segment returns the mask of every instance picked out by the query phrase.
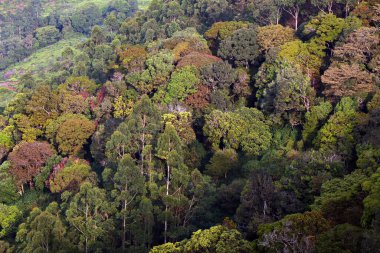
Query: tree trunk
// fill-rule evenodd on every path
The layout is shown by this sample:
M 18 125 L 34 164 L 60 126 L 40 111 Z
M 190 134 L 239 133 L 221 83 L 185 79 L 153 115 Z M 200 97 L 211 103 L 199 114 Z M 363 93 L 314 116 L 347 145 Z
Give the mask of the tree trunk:
M 123 221 L 123 230 L 122 243 L 122 247 L 123 251 L 125 249 L 126 239 L 126 219 L 125 214 L 127 203 L 128 202 L 124 201 L 124 206 L 123 210 L 124 208 Z
M 167 230 L 168 226 L 167 217 L 168 207 L 166 204 L 165 212 L 165 216 L 164 233 L 164 243 L 168 242 L 167 241 Z M 167 165 L 167 172 L 166 189 L 166 196 L 170 195 L 169 194 L 170 175 L 170 167 L 171 166 Z

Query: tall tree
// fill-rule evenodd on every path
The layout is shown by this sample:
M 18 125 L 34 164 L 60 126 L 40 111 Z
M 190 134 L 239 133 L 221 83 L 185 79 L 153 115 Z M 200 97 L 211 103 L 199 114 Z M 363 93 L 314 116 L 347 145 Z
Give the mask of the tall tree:
M 136 165 L 135 161 L 131 157 L 130 155 L 124 155 L 119 162 L 117 170 L 111 180 L 114 185 L 114 190 L 112 190 L 111 194 L 115 201 L 115 204 L 118 210 L 117 216 L 121 221 L 121 225 L 122 229 L 121 233 L 122 245 L 122 249 L 125 250 L 127 245 L 127 233 L 132 223 L 138 222 L 134 213 L 133 210 L 138 208 L 141 199 L 145 192 L 145 187 L 144 185 L 145 179 L 140 170 Z M 131 236 L 134 236 L 134 232 L 131 230 Z M 132 237 L 128 240 L 132 241 Z
M 36 207 L 31 212 L 25 223 L 22 223 L 19 227 L 16 237 L 16 241 L 20 242 L 20 249 L 24 252 L 56 252 L 61 250 L 70 249 L 70 243 L 65 237 L 67 231 L 59 213 L 58 203 L 52 201 L 44 212 Z
M 91 183 L 86 182 L 80 187 L 80 191 L 71 198 L 66 213 L 66 218 L 70 226 L 76 231 L 79 242 L 78 249 L 84 251 L 86 253 L 95 248 L 102 248 L 99 239 L 105 239 L 108 232 L 113 230 L 113 225 L 111 219 L 110 221 L 111 206 L 106 197 L 105 190 L 92 185 Z M 63 194 L 63 199 L 67 201 L 67 196 Z
M 171 123 L 166 123 L 165 129 L 163 133 L 159 136 L 157 146 L 157 156 L 164 161 L 166 169 L 166 191 L 165 195 L 168 196 L 171 194 L 170 187 L 172 181 L 171 177 L 174 169 L 180 170 L 186 169 L 183 160 L 182 147 L 182 143 L 174 127 Z M 168 208 L 169 208 L 168 204 L 165 204 L 165 210 L 164 233 L 164 239 L 165 243 L 167 242 L 168 222 Z
M 107 144 L 107 152 L 110 159 L 118 159 L 122 158 L 124 154 L 136 154 L 136 157 L 139 162 L 141 173 L 150 173 L 147 170 L 146 165 L 152 161 L 152 150 L 154 138 L 158 133 L 161 127 L 159 110 L 152 102 L 147 95 L 144 95 L 135 105 L 131 113 L 112 135 L 110 140 Z
M 301 7 L 304 3 L 305 5 L 306 0 L 279 0 L 279 3 L 287 13 L 293 17 L 294 21 L 294 27 L 296 31 L 298 28 L 299 19 L 299 15 L 301 10 Z

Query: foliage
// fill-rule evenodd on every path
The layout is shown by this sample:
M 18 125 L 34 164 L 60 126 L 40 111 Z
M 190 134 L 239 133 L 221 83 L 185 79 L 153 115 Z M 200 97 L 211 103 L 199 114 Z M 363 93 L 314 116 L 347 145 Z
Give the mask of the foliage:
M 242 108 L 234 112 L 223 112 L 215 110 L 210 114 L 206 116 L 206 123 L 203 130 L 212 144 L 214 149 L 218 149 L 220 145 L 230 148 L 238 149 L 240 148 L 248 154 L 253 155 L 259 155 L 268 148 L 271 138 L 271 133 L 269 132 L 269 128 L 262 113 L 256 109 L 252 108 Z M 251 124 L 255 124 L 255 128 L 250 127 Z
M 233 229 L 229 229 L 223 226 L 219 225 L 206 230 L 199 230 L 194 232 L 190 240 L 185 241 L 174 244 L 170 243 L 155 247 L 150 251 L 151 253 L 172 252 L 206 252 L 204 251 L 220 253 L 225 252 L 231 252 L 231 250 L 235 252 L 252 252 L 253 248 L 251 244 L 243 239 L 241 235 L 237 230 Z
M 380 244 L 379 168 L 380 157 L 379 26 L 380 1 L 326 0 L 235 0 L 154 0 L 143 10 L 137 8 L 148 3 L 134 0 L 58 0 L 2 0 L 0 4 L 0 166 L 0 252 L 246 252 L 377 252 Z

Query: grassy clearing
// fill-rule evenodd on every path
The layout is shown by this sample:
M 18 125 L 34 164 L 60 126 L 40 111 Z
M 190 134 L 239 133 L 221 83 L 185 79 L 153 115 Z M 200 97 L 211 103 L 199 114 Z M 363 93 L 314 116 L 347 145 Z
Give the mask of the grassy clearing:
M 8 79 L 8 81 L 17 81 L 20 76 L 25 73 L 29 72 L 33 74 L 37 73 L 48 72 L 54 64 L 58 62 L 64 49 L 70 46 L 73 50 L 75 54 L 79 52 L 76 48 L 77 45 L 84 41 L 87 38 L 84 36 L 79 34 L 71 35 L 69 39 L 64 39 L 52 45 L 43 48 L 38 50 L 30 56 L 25 59 L 21 62 L 15 64 L 7 68 L 7 69 L 0 73 L 1 79 L 5 73 L 10 72 L 14 73 L 11 79 Z
M 8 103 L 14 96 L 16 93 L 15 91 L 11 91 L 5 88 L 1 87 L 0 88 L 0 110 L 5 107 Z
M 44 11 L 43 16 L 48 16 L 56 9 L 61 11 L 64 10 L 64 12 L 69 13 L 73 12 L 74 10 L 79 8 L 83 5 L 90 3 L 93 3 L 98 6 L 100 10 L 104 11 L 108 6 L 111 1 L 112 0 L 45 0 L 44 3 L 43 7 Z

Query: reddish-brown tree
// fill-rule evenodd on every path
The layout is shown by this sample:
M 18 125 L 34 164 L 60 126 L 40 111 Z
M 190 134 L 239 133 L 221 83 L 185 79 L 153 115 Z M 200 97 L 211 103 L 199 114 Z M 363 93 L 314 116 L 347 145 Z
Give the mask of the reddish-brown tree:
M 24 192 L 23 184 L 29 183 L 32 188 L 33 184 L 33 178 L 39 173 L 41 169 L 44 165 L 48 158 L 52 156 L 54 152 L 49 143 L 45 142 L 36 142 L 23 142 L 15 147 L 9 155 L 9 159 L 11 164 L 10 173 L 14 177 L 16 182 L 22 193 Z

